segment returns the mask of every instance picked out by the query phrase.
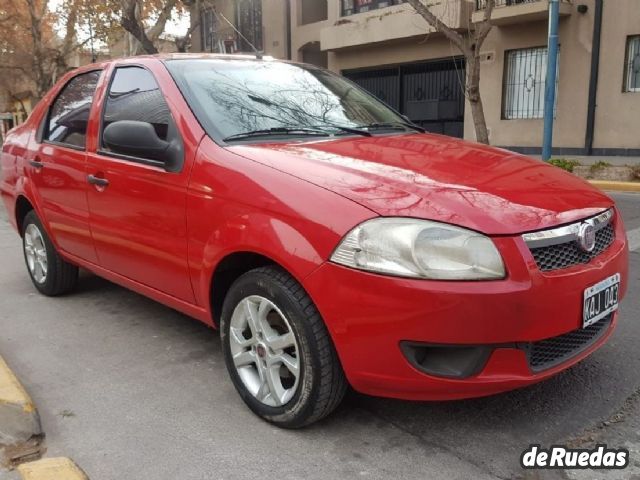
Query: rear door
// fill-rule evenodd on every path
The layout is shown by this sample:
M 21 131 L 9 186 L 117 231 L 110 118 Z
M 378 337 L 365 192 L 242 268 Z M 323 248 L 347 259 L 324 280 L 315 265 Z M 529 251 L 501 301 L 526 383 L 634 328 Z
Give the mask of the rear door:
M 105 95 L 97 150 L 88 154 L 88 178 L 92 182 L 88 194 L 92 233 L 101 266 L 115 273 L 187 302 L 194 302 L 187 260 L 186 199 L 189 170 L 187 161 L 178 172 L 167 172 L 159 161 L 141 156 L 123 155 L 108 149 L 101 140 L 103 130 L 113 122 L 124 121 L 146 122 L 151 124 L 159 138 L 166 140 L 169 130 L 177 128 L 172 114 L 152 72 L 142 66 L 126 65 L 114 69 L 108 90 Z
M 97 85 L 102 71 L 92 71 L 72 77 L 59 93 L 48 110 L 41 126 L 41 140 L 27 166 L 29 176 L 35 187 L 41 209 L 53 237 L 60 249 L 87 261 L 94 262 L 98 259 L 91 238 L 88 215 L 87 188 L 85 169 L 87 134 L 89 118 Z

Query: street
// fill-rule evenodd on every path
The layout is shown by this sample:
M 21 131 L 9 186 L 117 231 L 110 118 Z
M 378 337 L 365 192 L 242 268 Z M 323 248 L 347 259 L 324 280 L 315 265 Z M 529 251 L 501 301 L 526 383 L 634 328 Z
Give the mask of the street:
M 217 333 L 174 311 L 92 275 L 83 272 L 78 292 L 67 297 L 47 298 L 36 293 L 25 269 L 18 235 L 10 228 L 3 209 L 0 218 L 0 353 L 13 368 L 39 408 L 46 436 L 47 456 L 70 455 L 94 480 L 126 479 L 207 479 L 276 478 L 280 479 L 389 478 L 416 479 L 433 478 L 468 479 L 526 477 L 519 465 L 520 455 L 532 442 L 546 446 L 573 441 L 617 441 L 611 448 L 626 446 L 631 449 L 631 465 L 627 471 L 608 472 L 606 478 L 629 478 L 640 473 L 640 457 L 636 414 L 640 400 L 640 251 L 631 252 L 630 284 L 618 329 L 609 343 L 581 364 L 542 384 L 489 398 L 443 403 L 415 403 L 373 398 L 352 393 L 333 416 L 303 431 L 278 430 L 254 416 L 241 401 L 227 376 Z M 640 229 L 640 194 L 614 194 L 629 231 Z M 540 478 L 566 478 L 562 472 L 546 471 Z M 575 478 L 590 478 L 587 471 L 578 473 Z

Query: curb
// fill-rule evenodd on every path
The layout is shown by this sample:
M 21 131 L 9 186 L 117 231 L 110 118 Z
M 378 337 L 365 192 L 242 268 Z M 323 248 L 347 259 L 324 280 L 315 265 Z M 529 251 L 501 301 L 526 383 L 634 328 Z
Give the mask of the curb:
M 43 434 L 39 415 L 30 397 L 4 360 L 0 356 L 0 464 L 11 467 L 21 462 L 40 457 L 42 448 Z
M 592 180 L 588 180 L 592 185 L 603 190 L 611 191 L 626 192 L 636 192 L 640 193 L 640 182 L 622 182 L 612 181 Z
M 62 457 L 60 458 L 48 458 L 25 464 L 18 466 L 17 470 L 23 480 L 88 480 L 86 474 L 69 458 Z

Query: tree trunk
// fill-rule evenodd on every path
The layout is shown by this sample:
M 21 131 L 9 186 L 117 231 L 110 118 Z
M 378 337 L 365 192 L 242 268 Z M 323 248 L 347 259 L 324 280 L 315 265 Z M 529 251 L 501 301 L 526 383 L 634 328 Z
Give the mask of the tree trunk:
M 474 52 L 474 55 L 466 57 L 467 64 L 466 69 L 466 86 L 465 84 L 466 95 L 470 105 L 477 142 L 489 145 L 489 137 L 483 105 L 480 93 L 480 60 L 479 55 Z

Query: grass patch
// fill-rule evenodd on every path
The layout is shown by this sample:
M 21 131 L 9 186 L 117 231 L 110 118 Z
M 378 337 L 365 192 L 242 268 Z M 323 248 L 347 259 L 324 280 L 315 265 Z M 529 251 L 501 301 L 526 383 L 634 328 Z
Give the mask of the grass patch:
M 606 168 L 611 166 L 611 164 L 607 162 L 603 161 L 598 161 L 590 167 L 590 171 L 593 175 L 594 174 Z
M 558 158 L 556 159 L 551 159 L 548 163 L 564 170 L 568 172 L 573 173 L 575 167 L 580 165 L 580 162 L 574 160 L 570 160 Z

